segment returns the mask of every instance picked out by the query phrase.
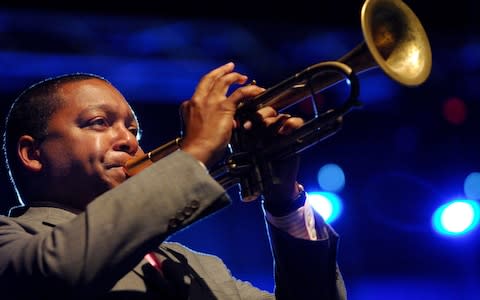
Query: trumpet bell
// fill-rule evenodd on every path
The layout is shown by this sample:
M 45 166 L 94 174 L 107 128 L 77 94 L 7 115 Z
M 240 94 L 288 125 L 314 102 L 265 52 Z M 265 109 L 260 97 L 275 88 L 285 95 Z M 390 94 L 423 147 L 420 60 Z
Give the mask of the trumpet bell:
M 432 61 L 430 44 L 426 33 L 421 23 L 413 11 L 403 2 L 399 0 L 367 0 L 362 7 L 361 14 L 361 25 L 364 37 L 365 43 L 371 55 L 380 68 L 391 78 L 401 84 L 408 86 L 417 86 L 421 84 L 429 77 Z

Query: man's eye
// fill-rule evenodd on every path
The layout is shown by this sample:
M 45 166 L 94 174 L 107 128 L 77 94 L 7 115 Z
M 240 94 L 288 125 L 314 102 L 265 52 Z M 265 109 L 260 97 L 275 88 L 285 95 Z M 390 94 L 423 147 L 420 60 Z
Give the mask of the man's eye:
M 131 127 L 130 129 L 129 127 L 129 131 L 138 139 L 140 139 L 140 133 L 139 129 L 135 127 Z
M 106 119 L 102 118 L 97 118 L 92 120 L 91 120 L 89 125 L 95 127 L 107 127 L 108 125 L 108 123 Z

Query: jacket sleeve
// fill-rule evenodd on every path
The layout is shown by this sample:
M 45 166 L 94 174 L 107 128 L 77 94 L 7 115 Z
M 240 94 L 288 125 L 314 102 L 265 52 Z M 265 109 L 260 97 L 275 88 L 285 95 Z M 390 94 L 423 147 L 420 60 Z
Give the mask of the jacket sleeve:
M 273 254 L 275 261 L 275 293 L 276 299 L 316 299 L 323 300 L 346 299 L 346 293 L 343 280 L 338 268 L 336 261 L 338 236 L 329 225 L 325 224 L 319 215 L 315 213 L 315 217 L 318 223 L 322 223 L 327 232 L 327 238 L 320 240 L 311 240 L 296 238 L 272 225 L 267 222 L 268 230 Z
M 41 298 L 53 299 L 51 291 L 55 290 L 55 295 L 63 299 L 80 298 L 108 291 L 119 279 L 136 265 L 145 254 L 156 247 L 171 234 L 228 204 L 229 200 L 222 186 L 217 183 L 196 160 L 181 151 L 176 151 L 113 189 L 101 195 L 88 205 L 85 211 L 68 221 L 44 232 L 31 232 L 15 218 L 1 217 L 0 222 L 0 289 L 4 295 L 21 295 L 22 290 L 28 289 L 28 294 L 36 294 Z

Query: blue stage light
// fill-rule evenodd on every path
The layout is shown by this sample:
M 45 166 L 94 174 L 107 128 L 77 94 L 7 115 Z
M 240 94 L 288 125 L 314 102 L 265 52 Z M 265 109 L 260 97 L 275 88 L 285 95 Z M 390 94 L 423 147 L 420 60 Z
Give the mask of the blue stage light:
M 464 184 L 464 192 L 467 198 L 476 200 L 480 198 L 480 172 L 471 172 L 466 178 Z
M 342 190 L 345 184 L 345 175 L 341 167 L 336 164 L 331 163 L 325 165 L 319 169 L 317 176 L 318 183 L 321 188 L 325 191 L 332 192 L 338 192 Z
M 337 195 L 333 193 L 327 192 L 312 192 L 308 194 L 308 200 L 310 204 L 314 209 L 316 211 L 322 216 L 327 223 L 331 223 L 335 221 L 341 215 L 343 208 L 343 204 L 341 198 Z
M 456 200 L 447 203 L 439 207 L 434 213 L 432 219 L 432 225 L 435 231 L 442 235 L 453 236 L 463 235 L 473 230 L 478 225 L 480 212 L 480 208 L 477 202 L 469 200 Z

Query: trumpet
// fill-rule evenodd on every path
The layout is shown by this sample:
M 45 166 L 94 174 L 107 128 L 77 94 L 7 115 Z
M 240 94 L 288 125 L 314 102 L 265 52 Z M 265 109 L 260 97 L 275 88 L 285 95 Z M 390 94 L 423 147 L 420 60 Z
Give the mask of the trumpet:
M 378 67 L 389 77 L 400 84 L 410 87 L 421 85 L 430 75 L 432 60 L 428 37 L 421 23 L 413 11 L 402 0 L 365 0 L 361 10 L 361 27 L 364 40 L 349 52 L 337 60 L 321 62 L 308 67 L 239 105 L 236 112 L 236 119 L 241 122 L 255 118 L 255 112 L 262 107 L 270 106 L 279 111 L 285 110 L 290 107 L 309 98 L 313 98 L 322 91 L 338 83 L 346 80 L 350 87 L 350 92 L 343 104 L 316 116 L 291 134 L 266 142 L 262 135 L 239 128 L 234 130 L 225 159 L 209 170 L 211 175 L 226 189 L 239 184 L 242 202 L 256 200 L 262 194 L 266 180 L 275 180 L 270 166 L 273 161 L 287 158 L 292 155 L 298 154 L 336 133 L 341 127 L 344 115 L 362 103 L 358 100 L 359 88 L 358 74 Z M 126 163 L 125 170 L 129 176 L 133 176 L 150 165 L 180 148 L 181 137 L 178 137 L 140 157 L 132 159 Z

